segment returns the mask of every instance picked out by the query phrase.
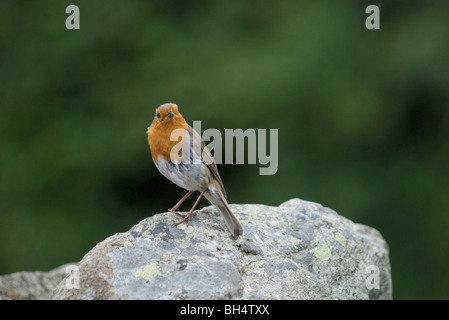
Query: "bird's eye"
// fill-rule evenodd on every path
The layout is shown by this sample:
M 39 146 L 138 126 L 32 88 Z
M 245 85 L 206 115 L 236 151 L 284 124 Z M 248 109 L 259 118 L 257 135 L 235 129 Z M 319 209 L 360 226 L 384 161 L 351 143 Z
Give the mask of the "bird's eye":
M 174 113 L 173 112 L 169 112 L 168 115 L 169 117 L 173 117 L 174 115 Z
M 159 119 L 160 118 L 160 114 L 158 113 L 156 113 L 156 117 Z

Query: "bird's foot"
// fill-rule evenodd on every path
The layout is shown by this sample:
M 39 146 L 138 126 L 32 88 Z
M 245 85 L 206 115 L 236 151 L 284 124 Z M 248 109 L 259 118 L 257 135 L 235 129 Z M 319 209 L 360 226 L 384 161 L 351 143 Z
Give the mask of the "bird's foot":
M 178 226 L 178 225 L 183 223 L 184 222 L 188 223 L 188 221 L 192 218 L 197 215 L 195 212 L 190 212 L 186 214 L 181 214 L 177 212 L 172 212 L 174 213 L 180 217 L 182 218 L 179 222 L 175 223 L 174 226 Z
M 172 209 L 168 209 L 168 213 L 169 212 L 173 213 L 182 218 L 186 218 L 186 216 L 190 213 L 184 214 L 180 213 Z M 196 214 L 197 213 L 193 214 L 196 215 Z

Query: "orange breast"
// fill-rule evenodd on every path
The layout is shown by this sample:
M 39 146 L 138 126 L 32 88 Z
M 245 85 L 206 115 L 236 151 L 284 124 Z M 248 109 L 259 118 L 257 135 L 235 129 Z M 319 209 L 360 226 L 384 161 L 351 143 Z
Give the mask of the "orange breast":
M 168 161 L 170 160 L 170 153 L 173 147 L 182 140 L 184 136 L 187 128 L 187 124 L 182 118 L 182 121 L 171 121 L 170 123 L 166 123 L 154 122 L 148 132 L 148 142 L 150 149 L 153 161 L 157 161 L 158 157 L 162 157 Z M 182 129 L 185 131 L 183 136 L 179 136 L 178 140 L 172 141 L 170 139 L 172 132 L 177 129 Z

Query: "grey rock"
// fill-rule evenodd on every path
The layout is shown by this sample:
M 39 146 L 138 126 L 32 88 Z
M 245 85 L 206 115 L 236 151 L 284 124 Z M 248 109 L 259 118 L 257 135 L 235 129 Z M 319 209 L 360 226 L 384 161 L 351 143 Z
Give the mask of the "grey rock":
M 71 288 L 66 277 L 56 288 L 52 298 L 57 299 L 392 299 L 392 284 L 389 259 L 389 248 L 379 232 L 365 225 L 357 224 L 318 204 L 293 198 L 277 207 L 261 205 L 230 205 L 243 226 L 244 234 L 237 240 L 232 237 L 218 211 L 212 206 L 202 208 L 189 224 L 173 225 L 180 218 L 171 213 L 162 213 L 143 220 L 127 232 L 115 234 L 95 246 L 79 263 L 79 289 Z
M 67 264 L 47 272 L 37 271 L 28 271 L 18 272 L 6 275 L 0 276 L 0 300 L 46 300 L 50 299 L 56 286 L 67 276 L 66 270 Z

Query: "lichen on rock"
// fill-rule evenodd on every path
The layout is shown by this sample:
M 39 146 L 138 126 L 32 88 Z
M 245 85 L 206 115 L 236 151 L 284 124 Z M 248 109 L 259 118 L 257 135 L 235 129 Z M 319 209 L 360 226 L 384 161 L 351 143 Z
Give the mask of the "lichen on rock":
M 243 225 L 244 233 L 237 241 L 230 235 L 218 211 L 212 206 L 202 208 L 188 224 L 172 225 L 178 218 L 172 213 L 162 213 L 143 220 L 127 232 L 115 234 L 93 248 L 80 263 L 81 289 L 69 290 L 62 284 L 58 285 L 53 295 L 53 299 L 371 299 L 392 299 L 392 289 L 388 246 L 378 231 L 372 228 L 352 222 L 334 211 L 319 204 L 298 199 L 292 199 L 277 207 L 261 205 L 230 205 L 232 209 Z M 379 288 L 372 288 L 366 285 L 367 267 L 375 265 L 379 270 Z

